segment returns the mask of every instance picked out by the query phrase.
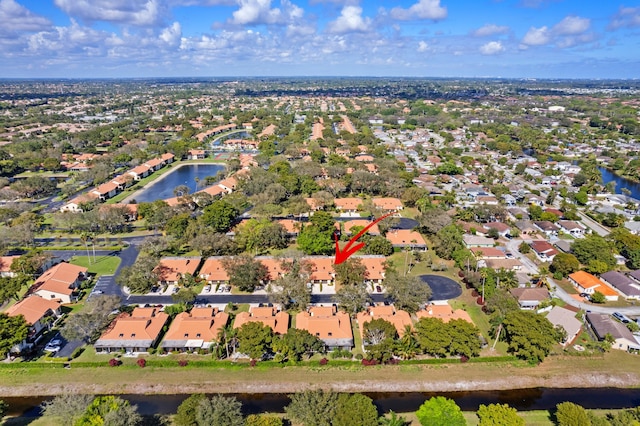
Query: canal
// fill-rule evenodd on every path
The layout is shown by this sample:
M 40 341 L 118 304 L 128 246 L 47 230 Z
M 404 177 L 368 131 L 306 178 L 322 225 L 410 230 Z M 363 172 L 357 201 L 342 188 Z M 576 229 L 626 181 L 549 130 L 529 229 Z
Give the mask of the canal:
M 189 186 L 190 194 L 205 187 L 198 185 L 198 181 L 202 181 L 209 176 L 214 176 L 220 171 L 224 170 L 224 165 L 218 164 L 184 164 L 178 166 L 173 170 L 169 172 L 157 179 L 140 191 L 136 192 L 133 197 L 137 203 L 146 202 L 150 202 L 161 199 L 175 198 L 174 189 L 181 185 Z
M 573 388 L 567 389 L 534 388 L 526 389 L 491 391 L 447 392 L 408 392 L 364 393 L 371 397 L 381 413 L 391 410 L 398 412 L 415 412 L 424 401 L 434 396 L 443 396 L 453 399 L 465 411 L 476 411 L 481 404 L 506 403 L 520 411 L 553 409 L 558 403 L 569 401 L 587 408 L 613 409 L 630 408 L 640 406 L 640 389 L 600 388 Z M 176 413 L 178 405 L 190 395 L 123 395 L 121 396 L 137 406 L 140 413 L 146 415 Z M 227 394 L 236 397 L 242 402 L 244 414 L 252 414 L 267 412 L 284 412 L 284 408 L 290 401 L 288 394 Z M 39 405 L 50 397 L 6 397 L 2 399 L 9 404 L 9 414 L 27 417 L 35 417 L 40 415 Z

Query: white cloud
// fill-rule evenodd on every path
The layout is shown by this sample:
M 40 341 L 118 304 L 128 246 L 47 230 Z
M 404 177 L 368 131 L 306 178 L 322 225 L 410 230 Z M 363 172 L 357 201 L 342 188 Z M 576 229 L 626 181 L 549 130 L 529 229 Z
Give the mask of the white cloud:
M 345 6 L 342 10 L 340 16 L 334 21 L 327 24 L 327 29 L 329 33 L 339 34 L 353 32 L 365 32 L 369 30 L 371 26 L 371 19 L 362 17 L 362 8 L 358 6 Z
M 17 32 L 37 32 L 51 27 L 51 22 L 44 17 L 35 14 L 25 7 L 17 3 L 13 0 L 0 0 L 0 22 L 3 22 L 0 26 L 0 34 L 7 34 Z
M 424 41 L 420 41 L 418 44 L 418 52 L 425 52 L 429 50 L 429 44 Z
M 292 3 L 288 0 L 281 0 L 281 8 L 271 8 L 271 0 L 238 0 L 240 8 L 232 13 L 231 24 L 244 25 L 275 24 L 288 23 L 302 18 L 304 13 L 303 9 Z
M 539 46 L 553 44 L 560 48 L 565 48 L 587 43 L 595 40 L 596 36 L 593 32 L 589 32 L 592 20 L 576 16 L 567 16 L 551 28 L 544 26 L 539 28 L 531 27 L 522 39 L 520 48 L 525 49 L 532 46 Z
M 580 34 L 588 30 L 590 26 L 590 19 L 573 16 L 567 16 L 561 21 L 552 28 L 552 33 L 559 35 L 571 35 Z
M 89 22 L 98 21 L 104 21 L 122 24 L 128 24 L 140 26 L 151 26 L 160 22 L 162 8 L 159 4 L 159 0 L 54 0 L 55 4 L 66 13 L 73 17 Z
M 493 24 L 488 24 L 483 26 L 472 32 L 472 35 L 478 37 L 484 37 L 493 35 L 498 34 L 504 34 L 509 32 L 509 26 L 500 26 Z
M 548 44 L 551 40 L 551 36 L 547 27 L 545 26 L 539 28 L 531 27 L 524 37 L 522 43 L 527 46 L 536 46 Z
M 398 20 L 435 20 L 433 21 L 441 20 L 447 17 L 447 8 L 440 5 L 440 0 L 420 0 L 407 9 L 399 7 L 393 8 L 390 12 L 391 17 Z
M 494 55 L 503 52 L 505 49 L 500 41 L 492 41 L 485 44 L 480 47 L 480 52 L 484 55 Z
M 179 45 L 181 38 L 182 33 L 181 26 L 179 22 L 174 22 L 170 27 L 163 29 L 159 36 L 161 40 L 171 46 L 175 46 Z
M 613 30 L 621 28 L 629 28 L 640 27 L 640 7 L 623 7 L 621 6 L 619 10 L 612 18 L 607 28 Z

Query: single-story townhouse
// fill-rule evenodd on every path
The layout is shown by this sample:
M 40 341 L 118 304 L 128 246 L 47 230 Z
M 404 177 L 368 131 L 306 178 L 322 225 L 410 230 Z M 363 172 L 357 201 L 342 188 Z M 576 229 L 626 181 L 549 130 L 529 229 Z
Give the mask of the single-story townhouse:
M 520 260 L 513 258 L 508 258 L 504 259 L 491 259 L 481 260 L 485 263 L 486 267 L 496 270 L 504 269 L 505 270 L 512 270 L 517 271 L 521 270 L 523 266 Z
M 154 307 L 144 308 L 138 307 L 133 310 L 131 314 L 124 312 L 117 316 L 94 345 L 97 353 L 107 353 L 123 350 L 127 352 L 147 352 L 157 344 L 161 335 L 162 330 L 169 318 L 167 314 Z
M 183 312 L 177 315 L 171 324 L 161 343 L 161 347 L 168 351 L 191 351 L 201 349 L 209 349 L 213 343 L 219 340 L 219 335 L 229 321 L 229 314 L 212 307 L 195 307 L 189 312 Z
M 634 336 L 624 324 L 613 319 L 610 315 L 590 312 L 586 314 L 586 320 L 587 324 L 593 331 L 599 341 L 603 341 L 607 335 L 613 336 L 614 342 L 611 347 L 614 349 L 629 351 L 627 350 L 640 350 L 640 345 L 636 340 Z
M 76 291 L 80 284 L 87 276 L 87 268 L 70 264 L 65 262 L 61 262 L 53 266 L 47 270 L 39 277 L 35 281 L 31 288 L 31 292 L 50 300 L 58 299 L 62 303 L 70 303 L 77 299 Z
M 287 333 L 289 325 L 289 314 L 274 307 L 252 307 L 249 312 L 242 312 L 237 315 L 234 322 L 233 327 L 237 329 L 242 327 L 245 323 L 254 322 L 259 322 L 271 328 L 275 334 L 283 335 Z
M 403 204 L 401 200 L 397 198 L 387 197 L 381 198 L 373 198 L 372 201 L 374 206 L 384 211 L 389 212 L 393 212 L 398 211 L 403 209 Z
M 14 255 L 10 256 L 0 256 L 0 277 L 14 277 L 18 274 L 16 272 L 12 271 L 11 266 L 14 263 L 12 262 L 21 256 L 18 255 Z
M 554 326 L 559 326 L 566 331 L 567 337 L 561 343 L 563 347 L 565 347 L 573 342 L 582 329 L 582 323 L 576 317 L 576 312 L 567 309 L 559 306 L 554 306 L 549 312 L 546 317 Z
M 341 225 L 343 231 L 345 235 L 349 235 L 356 234 L 352 230 L 353 227 L 360 227 L 364 228 L 369 225 L 371 221 L 364 219 L 356 219 L 342 222 L 337 222 L 337 225 Z M 367 234 L 374 236 L 380 235 L 380 230 L 377 223 L 376 223 L 367 230 Z
M 192 149 L 187 152 L 187 159 L 192 160 L 204 159 L 206 158 L 206 154 L 205 150 L 201 149 Z
M 483 226 L 487 231 L 488 233 L 492 228 L 496 230 L 500 236 L 504 237 L 511 234 L 510 233 L 511 227 L 508 225 L 502 222 L 490 222 L 483 224 Z
M 481 259 L 485 260 L 490 259 L 506 259 L 506 253 L 498 248 L 494 247 L 471 247 L 470 250 L 474 255 L 477 259 Z
M 352 197 L 350 198 L 336 198 L 334 201 L 335 206 L 338 211 L 348 213 L 354 213 L 358 211 L 359 207 L 363 204 L 363 200 L 360 198 L 356 198 Z
M 549 221 L 533 221 L 535 227 L 536 227 L 543 232 L 546 236 L 548 238 L 554 237 L 558 235 L 558 231 L 561 229 L 553 223 Z
M 593 294 L 597 291 L 603 294 L 608 301 L 614 301 L 618 300 L 619 294 L 613 289 L 595 276 L 584 271 L 577 271 L 568 276 L 569 281 L 582 293 Z
M 393 247 L 404 248 L 409 248 L 414 250 L 427 251 L 427 244 L 423 236 L 417 231 L 405 229 L 393 229 L 388 231 L 385 237 L 391 243 Z
M 154 271 L 158 276 L 158 284 L 167 285 L 177 285 L 180 279 L 188 274 L 195 277 L 201 262 L 201 257 L 194 256 L 196 257 L 167 257 L 160 260 Z
M 549 299 L 550 295 L 548 290 L 543 287 L 519 287 L 508 290 L 515 297 L 521 309 L 526 310 L 532 310 L 537 309 L 541 302 Z
M 205 261 L 200 270 L 199 276 L 207 281 L 211 285 L 227 284 L 229 281 L 229 276 L 227 272 L 222 263 L 222 257 L 208 257 Z
M 334 306 L 313 306 L 306 311 L 302 311 L 296 315 L 296 328 L 306 330 L 323 341 L 329 350 L 340 349 L 350 350 L 354 345 L 354 341 L 350 317 L 346 312 L 340 311 Z
M 373 306 L 369 307 L 364 311 L 359 312 L 356 317 L 363 343 L 366 339 L 364 329 L 365 324 L 375 319 L 382 319 L 389 322 L 395 327 L 397 332 L 400 337 L 404 335 L 407 328 L 412 329 L 413 325 L 409 313 L 402 310 L 396 310 L 393 305 L 382 305 L 378 306 Z
M 473 324 L 473 322 L 468 312 L 462 309 L 453 310 L 447 302 L 437 302 L 437 301 L 428 304 L 425 308 L 416 312 L 416 316 L 418 320 L 422 318 L 437 318 L 446 323 L 453 320 L 463 320 Z

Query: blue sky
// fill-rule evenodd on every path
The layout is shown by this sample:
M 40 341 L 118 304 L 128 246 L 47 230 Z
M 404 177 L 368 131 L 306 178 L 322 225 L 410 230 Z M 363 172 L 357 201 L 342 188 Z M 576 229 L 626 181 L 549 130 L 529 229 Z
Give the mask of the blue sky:
M 0 77 L 163 77 L 186 76 L 369 76 L 470 77 L 596 78 L 640 78 L 640 7 L 635 1 L 601 0 L 79 0 L 0 0 Z

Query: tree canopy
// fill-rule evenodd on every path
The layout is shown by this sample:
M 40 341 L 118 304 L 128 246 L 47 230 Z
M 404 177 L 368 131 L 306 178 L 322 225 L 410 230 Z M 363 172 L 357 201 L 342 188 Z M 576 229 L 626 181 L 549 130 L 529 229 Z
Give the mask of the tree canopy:
M 436 396 L 429 399 L 422 404 L 416 413 L 416 415 L 422 426 L 464 426 L 467 424 L 460 407 L 451 399 L 440 396 Z

